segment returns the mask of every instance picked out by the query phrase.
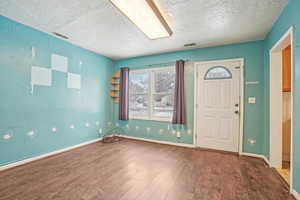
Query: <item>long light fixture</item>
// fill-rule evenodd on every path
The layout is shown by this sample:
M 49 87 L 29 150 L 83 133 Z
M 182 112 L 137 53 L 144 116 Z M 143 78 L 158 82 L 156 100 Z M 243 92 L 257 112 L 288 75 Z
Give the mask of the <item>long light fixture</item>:
M 163 17 L 155 3 L 154 0 L 110 0 L 113 4 L 137 26 L 145 35 L 151 39 L 157 39 L 166 37 L 170 37 L 172 35 L 172 31 Z

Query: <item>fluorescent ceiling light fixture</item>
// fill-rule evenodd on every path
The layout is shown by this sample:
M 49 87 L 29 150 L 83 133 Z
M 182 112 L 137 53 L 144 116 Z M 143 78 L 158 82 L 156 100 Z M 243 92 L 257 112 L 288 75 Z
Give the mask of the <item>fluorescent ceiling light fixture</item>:
M 163 17 L 155 3 L 154 0 L 110 0 L 115 6 L 135 24 L 145 35 L 151 39 L 156 39 L 161 38 L 168 37 L 172 35 L 172 31 Z

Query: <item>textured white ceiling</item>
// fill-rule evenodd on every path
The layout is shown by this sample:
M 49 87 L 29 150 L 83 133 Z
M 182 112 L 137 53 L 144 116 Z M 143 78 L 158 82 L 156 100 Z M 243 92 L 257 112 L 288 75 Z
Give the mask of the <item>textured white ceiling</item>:
M 197 48 L 244 42 L 263 39 L 278 17 L 289 0 L 155 0 L 164 14 L 173 31 L 172 37 L 156 40 L 150 40 L 133 24 L 114 7 L 110 4 L 109 0 L 50 0 L 46 1 L 40 0 L 0 0 L 0 14 L 8 17 L 22 23 L 46 32 L 57 32 L 68 36 L 70 42 L 114 59 L 118 59 L 186 49 L 182 46 L 187 43 L 197 43 Z

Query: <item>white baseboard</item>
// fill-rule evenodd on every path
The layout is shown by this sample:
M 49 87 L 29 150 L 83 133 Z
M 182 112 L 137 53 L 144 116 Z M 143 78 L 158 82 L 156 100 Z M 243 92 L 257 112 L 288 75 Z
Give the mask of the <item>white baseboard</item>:
M 292 193 L 294 197 L 298 200 L 300 200 L 300 195 L 297 191 L 293 189 Z
M 161 144 L 165 144 L 169 145 L 178 146 L 191 148 L 195 148 L 196 147 L 192 144 L 177 143 L 164 141 L 155 140 L 142 138 L 130 136 L 120 135 L 117 136 L 124 138 L 137 140 L 149 142 Z
M 268 159 L 263 155 L 259 154 L 256 154 L 243 152 L 239 154 L 242 155 L 252 157 L 260 158 L 264 160 L 266 162 L 269 167 L 270 167 L 270 163 Z
M 64 152 L 69 151 L 73 149 L 77 148 L 90 144 L 97 142 L 101 140 L 102 140 L 102 138 L 98 138 L 90 141 L 85 142 L 69 147 L 55 151 L 48 153 L 44 154 L 34 157 L 22 160 L 12 163 L 2 166 L 0 166 L 0 171 L 6 170 L 14 167 L 18 166 L 34 161 L 41 159 L 57 154 Z

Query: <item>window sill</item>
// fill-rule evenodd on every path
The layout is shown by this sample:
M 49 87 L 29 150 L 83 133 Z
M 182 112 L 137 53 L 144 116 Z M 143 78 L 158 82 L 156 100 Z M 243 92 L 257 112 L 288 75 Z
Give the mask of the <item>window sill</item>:
M 170 119 L 164 119 L 156 118 L 152 119 L 142 118 L 129 118 L 129 120 L 134 120 L 149 121 L 160 122 L 171 123 L 172 120 Z

